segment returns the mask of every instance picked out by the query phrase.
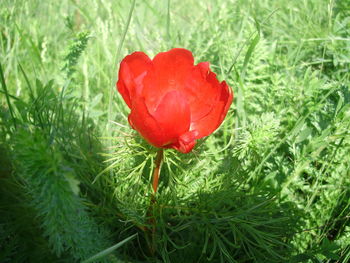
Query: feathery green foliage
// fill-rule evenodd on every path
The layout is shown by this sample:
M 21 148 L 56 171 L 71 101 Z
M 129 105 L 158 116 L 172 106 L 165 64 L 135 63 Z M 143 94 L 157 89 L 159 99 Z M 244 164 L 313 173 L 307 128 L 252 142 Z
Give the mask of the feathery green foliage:
M 85 48 L 86 48 L 89 37 L 89 33 L 87 32 L 79 32 L 76 38 L 72 44 L 70 45 L 68 53 L 64 59 L 66 61 L 64 66 L 62 70 L 66 72 L 67 78 L 71 77 L 75 70 L 75 67 L 78 61 L 78 59 L 81 55 Z
M 44 236 L 48 239 L 50 245 L 57 256 L 61 256 L 63 252 L 70 250 L 73 257 L 79 260 L 85 259 L 103 248 L 103 242 L 97 226 L 88 215 L 86 209 L 81 200 L 76 195 L 79 189 L 76 181 L 70 167 L 65 162 L 59 151 L 51 144 L 38 132 L 31 133 L 25 130 L 19 132 L 16 136 L 14 147 L 14 158 L 18 160 L 15 164 L 22 179 L 29 198 L 32 199 L 31 204 L 37 211 L 37 215 L 42 221 L 41 226 L 44 232 Z

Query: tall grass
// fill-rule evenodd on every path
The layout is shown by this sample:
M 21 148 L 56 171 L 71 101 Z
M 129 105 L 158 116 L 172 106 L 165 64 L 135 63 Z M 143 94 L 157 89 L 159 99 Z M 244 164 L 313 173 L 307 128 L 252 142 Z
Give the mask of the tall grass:
M 87 1 L 78 0 L 46 1 L 2 0 L 0 6 L 0 262 L 139 262 L 347 262 L 350 258 L 350 237 L 349 233 L 350 161 L 350 4 L 348 0 L 244 1 L 240 0 L 182 1 L 111 1 L 107 0 Z M 128 109 L 114 88 L 120 60 L 129 53 L 140 49 L 151 56 L 173 47 L 183 47 L 192 51 L 197 62 L 209 60 L 212 69 L 234 89 L 235 100 L 222 126 L 212 135 L 200 141 L 192 153 L 186 155 L 170 150 L 165 151 L 157 203 L 153 211 L 157 222 L 156 253 L 152 254 L 149 249 L 147 212 L 151 193 L 151 178 L 156 149 L 144 142 L 129 126 L 127 120 Z

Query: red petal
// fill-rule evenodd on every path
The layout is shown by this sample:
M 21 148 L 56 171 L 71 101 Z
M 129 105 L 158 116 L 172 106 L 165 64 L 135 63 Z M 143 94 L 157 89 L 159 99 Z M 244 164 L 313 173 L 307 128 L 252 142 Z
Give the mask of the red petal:
M 202 62 L 198 63 L 195 67 L 200 69 L 203 79 L 204 78 L 205 80 L 210 70 L 209 66 L 210 66 L 209 62 Z
M 153 70 L 151 74 L 145 78 L 143 93 L 146 99 L 146 103 L 150 111 L 150 112 L 154 112 L 160 102 L 161 98 L 168 92 L 172 90 L 182 90 L 186 81 L 191 73 L 193 66 L 194 60 L 191 52 L 185 49 L 176 48 L 170 50 L 166 52 L 162 52 L 156 55 L 153 60 Z
M 163 145 L 167 145 L 174 142 L 178 140 L 178 137 L 189 130 L 190 124 L 190 110 L 189 105 L 185 96 L 179 91 L 174 90 L 169 92 L 162 98 L 160 103 L 153 115 L 154 119 L 156 120 L 164 135 L 164 140 Z
M 146 75 L 148 70 L 151 66 L 152 62 L 146 54 L 142 52 L 135 52 L 130 55 L 126 56 L 122 61 L 120 65 L 119 74 L 119 78 L 117 84 L 118 91 L 120 92 L 124 100 L 131 109 L 132 106 L 132 100 L 142 92 L 143 86 L 143 80 Z
M 229 96 L 228 100 L 227 100 L 223 111 L 221 115 L 220 122 L 219 126 L 221 124 L 226 116 L 227 113 L 231 105 L 234 98 L 233 92 L 232 92 L 231 88 L 227 85 L 226 81 L 224 81 L 221 83 L 222 89 L 224 89 L 226 92 L 228 89 Z
M 129 122 L 131 126 L 141 134 L 141 136 L 145 138 L 149 143 L 157 147 L 162 147 L 164 140 L 164 135 L 158 124 L 154 118 L 149 112 L 147 108 L 143 97 L 136 97 L 133 102 L 133 107 L 129 116 Z
M 175 149 L 183 153 L 188 153 L 192 150 L 196 143 L 196 137 L 198 132 L 196 131 L 188 131 L 179 137 L 177 142 L 171 145 L 170 147 Z
M 207 136 L 216 130 L 220 125 L 225 117 L 233 99 L 233 95 L 228 85 L 223 81 L 220 85 L 221 94 L 217 101 L 214 104 L 211 111 L 204 117 L 196 121 L 191 123 L 191 127 L 190 129 L 198 132 L 197 139 Z M 210 73 L 208 81 L 212 82 L 216 85 L 217 80 L 214 73 Z
M 195 122 L 205 116 L 212 110 L 213 104 L 217 101 L 219 96 L 220 96 L 221 90 L 220 84 L 216 78 L 215 74 L 210 72 L 208 62 L 202 62 L 195 66 L 192 70 L 190 75 L 187 80 L 185 87 L 185 93 L 189 100 L 190 105 L 191 109 L 191 122 Z M 214 75 L 214 78 L 210 77 Z
M 157 147 L 164 147 L 177 141 L 179 136 L 188 131 L 190 126 L 190 110 L 186 98 L 178 91 L 171 91 L 164 96 L 154 114 L 150 114 L 145 102 L 144 98 L 140 97 L 135 99 L 134 101 L 132 110 L 129 116 L 129 124 L 136 130 L 151 144 Z

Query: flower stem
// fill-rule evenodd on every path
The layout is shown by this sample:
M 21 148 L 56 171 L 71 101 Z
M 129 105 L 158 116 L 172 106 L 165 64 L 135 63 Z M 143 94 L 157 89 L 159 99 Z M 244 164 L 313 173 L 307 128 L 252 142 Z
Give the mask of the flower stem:
M 155 167 L 153 173 L 153 181 L 152 186 L 153 188 L 153 192 L 151 196 L 150 205 L 147 212 L 147 216 L 149 217 L 149 224 L 151 225 L 151 229 L 149 229 L 149 233 L 151 237 L 147 236 L 146 237 L 147 240 L 151 239 L 151 241 L 149 245 L 151 255 L 154 256 L 154 255 L 156 251 L 156 219 L 154 215 L 154 213 L 156 202 L 156 195 L 158 187 L 159 178 L 162 160 L 163 160 L 163 149 L 159 149 L 155 160 Z
M 152 184 L 154 192 L 153 195 L 155 197 L 158 187 L 159 178 L 160 170 L 161 163 L 163 159 L 163 149 L 160 149 L 157 153 L 156 159 L 155 162 L 155 168 L 153 172 L 153 184 Z

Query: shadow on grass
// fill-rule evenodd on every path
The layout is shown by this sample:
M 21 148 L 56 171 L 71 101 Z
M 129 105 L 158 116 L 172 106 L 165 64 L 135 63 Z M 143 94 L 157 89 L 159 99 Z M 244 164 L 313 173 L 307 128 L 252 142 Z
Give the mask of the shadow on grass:
M 125 255 L 131 255 L 141 261 L 164 262 L 188 262 L 287 262 L 292 257 L 293 249 L 289 243 L 299 228 L 299 224 L 302 214 L 300 210 L 291 203 L 279 200 L 274 194 L 267 191 L 249 191 L 242 183 L 242 179 L 239 175 L 240 170 L 227 169 L 226 163 L 222 162 L 223 166 L 219 166 L 216 173 L 209 175 L 207 179 L 217 184 L 210 188 L 201 188 L 192 194 L 186 195 L 180 190 L 168 188 L 184 188 L 170 183 L 172 179 L 170 172 L 166 167 L 162 170 L 163 190 L 158 197 L 157 203 L 154 209 L 157 225 L 156 233 L 157 251 L 156 256 L 151 259 L 146 240 L 141 239 L 126 245 L 123 249 Z M 185 165 L 185 169 L 195 169 L 195 163 Z M 172 166 L 173 171 L 176 171 L 176 167 Z M 143 236 L 142 230 L 139 236 Z

